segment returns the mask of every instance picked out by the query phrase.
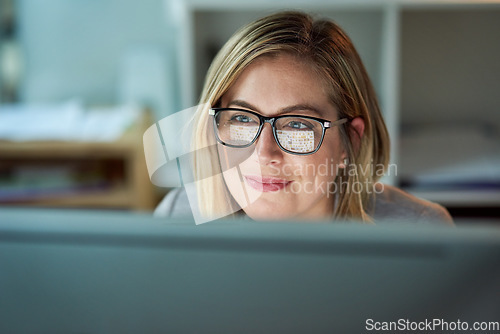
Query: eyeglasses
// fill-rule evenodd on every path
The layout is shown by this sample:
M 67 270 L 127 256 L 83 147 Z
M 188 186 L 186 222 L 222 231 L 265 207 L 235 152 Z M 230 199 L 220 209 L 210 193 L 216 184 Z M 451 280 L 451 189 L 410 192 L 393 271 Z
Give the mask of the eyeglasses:
M 347 122 L 347 118 L 343 118 L 333 122 L 318 118 L 298 115 L 286 115 L 274 117 L 265 117 L 254 112 L 242 109 L 234 108 L 211 108 L 208 113 L 213 116 L 215 133 L 217 141 L 223 145 L 238 148 L 244 148 L 253 144 L 257 139 L 260 134 L 265 123 L 269 123 L 272 128 L 274 138 L 279 147 L 285 152 L 298 155 L 305 155 L 312 154 L 318 151 L 323 141 L 326 129 Z

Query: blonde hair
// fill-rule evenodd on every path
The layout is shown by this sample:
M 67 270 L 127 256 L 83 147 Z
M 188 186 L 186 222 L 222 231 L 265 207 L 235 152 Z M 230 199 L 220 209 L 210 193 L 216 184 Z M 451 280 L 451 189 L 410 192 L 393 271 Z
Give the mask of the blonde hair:
M 311 64 L 328 87 L 331 102 L 337 109 L 339 119 L 345 117 L 351 120 L 359 116 L 364 120 L 365 128 L 360 141 L 353 140 L 352 136 L 357 135 L 348 121 L 339 127 L 343 146 L 348 156 L 349 167 L 339 174 L 336 179 L 338 193 L 333 218 L 359 220 L 366 222 L 372 221 L 365 209 L 370 205 L 370 190 L 387 168 L 389 157 L 389 140 L 388 133 L 379 108 L 375 92 L 361 60 L 350 39 L 341 28 L 330 20 L 315 20 L 309 15 L 299 12 L 280 12 L 259 19 L 243 27 L 232 36 L 219 52 L 209 68 L 199 103 L 208 106 L 216 106 L 224 95 L 246 67 L 258 58 L 266 55 L 273 56 L 282 53 L 292 54 Z M 208 150 L 209 154 L 199 154 L 194 161 L 194 173 L 197 180 L 198 199 L 201 213 L 206 216 L 219 216 L 225 212 L 234 212 L 234 202 L 224 183 L 215 147 L 214 134 L 207 125 L 210 121 L 207 108 L 200 108 L 195 115 L 193 149 L 199 152 Z M 361 191 L 351 191 L 356 183 L 362 187 Z M 359 147 L 354 147 L 355 142 L 360 142 Z

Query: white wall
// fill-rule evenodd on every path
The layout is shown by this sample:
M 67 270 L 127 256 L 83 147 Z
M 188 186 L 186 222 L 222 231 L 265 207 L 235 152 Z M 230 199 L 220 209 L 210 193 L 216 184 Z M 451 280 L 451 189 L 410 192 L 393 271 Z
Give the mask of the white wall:
M 500 125 L 500 10 L 493 8 L 489 10 L 449 10 L 443 11 L 409 10 L 403 13 L 402 26 L 402 119 L 403 123 L 448 122 L 495 122 Z
M 116 104 L 119 76 L 120 60 L 127 51 L 138 45 L 153 46 L 163 51 L 169 63 L 167 68 L 174 68 L 173 59 L 167 57 L 173 53 L 173 38 L 170 26 L 166 19 L 166 11 L 163 0 L 21 0 L 17 2 L 19 19 L 19 37 L 26 61 L 25 72 L 20 94 L 23 102 L 50 102 L 63 100 L 80 96 L 88 104 Z M 168 73 L 169 79 L 176 73 Z

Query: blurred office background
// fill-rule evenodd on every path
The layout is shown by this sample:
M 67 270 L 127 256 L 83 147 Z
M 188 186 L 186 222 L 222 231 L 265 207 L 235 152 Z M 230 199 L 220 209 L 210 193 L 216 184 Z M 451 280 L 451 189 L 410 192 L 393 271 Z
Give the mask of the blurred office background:
M 0 204 L 5 205 L 31 205 L 138 210 L 151 210 L 167 190 L 152 187 L 145 167 L 141 141 L 144 130 L 155 121 L 196 104 L 205 73 L 215 53 L 238 27 L 256 18 L 279 9 L 299 9 L 333 18 L 348 32 L 358 49 L 376 88 L 392 139 L 392 163 L 396 166 L 385 181 L 404 187 L 407 191 L 445 205 L 455 217 L 492 217 L 498 219 L 500 215 L 500 34 L 500 1 L 381 1 L 313 0 L 236 2 L 227 0 L 98 0 L 0 0 Z

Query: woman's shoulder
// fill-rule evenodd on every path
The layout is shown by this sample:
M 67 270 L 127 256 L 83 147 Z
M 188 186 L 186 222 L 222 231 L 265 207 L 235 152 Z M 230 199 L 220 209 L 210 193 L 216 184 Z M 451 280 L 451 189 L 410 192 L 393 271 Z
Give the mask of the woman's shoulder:
M 447 210 L 439 204 L 418 198 L 398 188 L 385 184 L 378 184 L 374 192 L 374 200 L 368 212 L 376 222 L 390 222 L 453 225 L 453 221 Z M 192 213 L 187 194 L 184 188 L 171 189 L 154 211 L 154 215 L 158 217 L 192 217 Z
M 371 215 L 375 221 L 388 222 L 396 222 L 394 221 L 417 223 L 430 224 L 453 225 L 453 221 L 451 216 L 447 210 L 439 204 L 419 198 L 400 189 L 386 184 L 378 184 L 374 193 L 374 201 L 370 211 Z
M 187 194 L 184 187 L 180 188 L 175 188 L 169 191 L 156 208 L 153 214 L 157 217 L 192 217 L 192 213 Z

